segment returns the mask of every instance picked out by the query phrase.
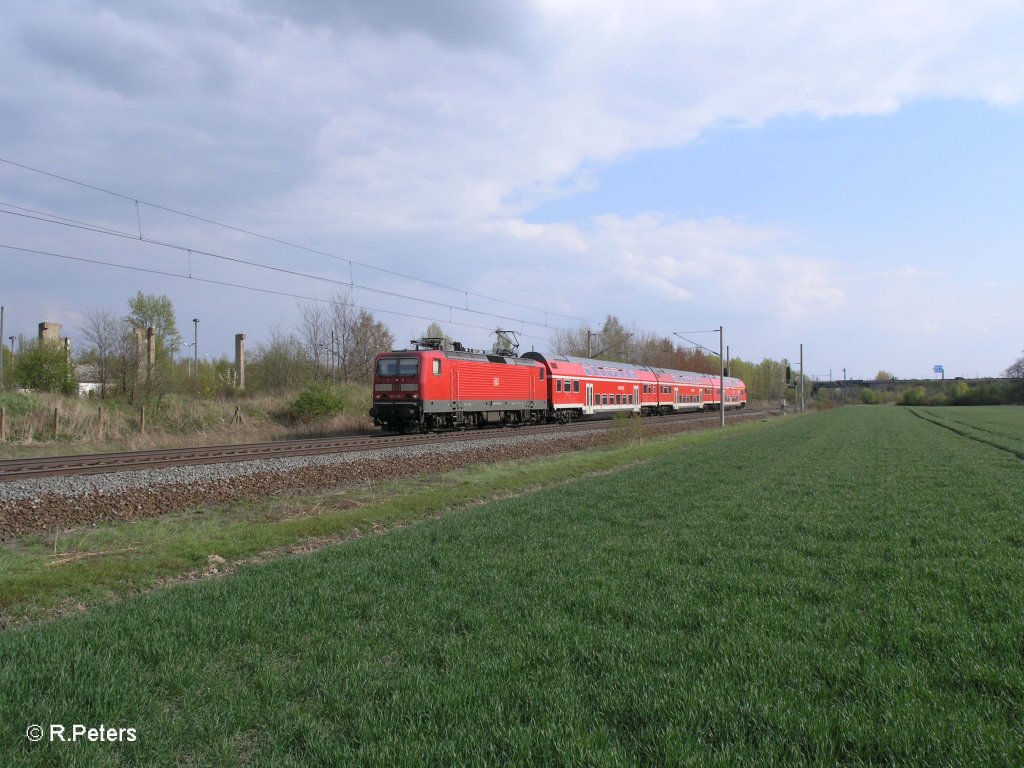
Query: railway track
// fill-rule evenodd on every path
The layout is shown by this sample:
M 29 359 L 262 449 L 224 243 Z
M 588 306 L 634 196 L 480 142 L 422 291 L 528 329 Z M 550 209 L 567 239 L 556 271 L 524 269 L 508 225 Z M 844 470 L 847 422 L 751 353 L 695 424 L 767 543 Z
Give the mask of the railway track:
M 59 476 L 95 474 L 189 465 L 236 462 L 261 459 L 340 453 L 491 438 L 498 434 L 514 431 L 535 434 L 539 432 L 590 429 L 607 429 L 612 422 L 605 420 L 576 422 L 568 426 L 559 424 L 512 427 L 495 427 L 469 431 L 406 435 L 378 435 L 279 441 L 245 444 L 47 457 L 0 461 L 0 482 Z M 718 412 L 656 417 L 659 424 L 720 418 Z M 757 410 L 746 410 L 744 416 L 762 413 Z

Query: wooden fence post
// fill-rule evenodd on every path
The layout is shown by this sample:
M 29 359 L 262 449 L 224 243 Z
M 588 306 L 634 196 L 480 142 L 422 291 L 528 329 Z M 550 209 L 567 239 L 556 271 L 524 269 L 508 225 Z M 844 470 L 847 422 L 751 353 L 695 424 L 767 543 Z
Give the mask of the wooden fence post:
M 53 414 L 53 434 L 55 439 L 59 436 L 59 409 L 55 407 Z
M 6 442 L 6 408 L 0 406 L 0 443 Z
M 140 433 L 145 433 L 145 407 L 143 404 L 140 408 Z
M 103 418 L 103 413 L 102 406 L 98 406 L 98 440 L 101 441 L 103 440 L 104 425 Z

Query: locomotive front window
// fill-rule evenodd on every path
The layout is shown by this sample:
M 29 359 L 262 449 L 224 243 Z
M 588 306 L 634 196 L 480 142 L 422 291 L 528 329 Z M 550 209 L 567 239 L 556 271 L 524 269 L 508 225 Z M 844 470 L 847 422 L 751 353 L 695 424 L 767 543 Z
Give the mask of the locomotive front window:
M 419 358 L 382 358 L 378 360 L 377 369 L 377 375 L 382 377 L 391 376 L 414 376 L 418 374 L 419 368 Z

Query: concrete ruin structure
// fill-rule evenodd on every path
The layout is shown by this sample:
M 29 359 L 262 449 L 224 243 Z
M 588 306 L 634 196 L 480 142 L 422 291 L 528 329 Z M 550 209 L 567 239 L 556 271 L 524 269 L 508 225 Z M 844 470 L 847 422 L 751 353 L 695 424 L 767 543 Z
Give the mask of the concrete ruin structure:
M 235 366 L 237 373 L 237 380 L 236 385 L 238 389 L 245 389 L 245 333 L 239 333 L 235 335 Z
M 45 321 L 38 324 L 38 338 L 41 344 L 44 342 L 54 342 L 62 345 L 64 349 L 67 363 L 70 367 L 72 361 L 71 348 L 71 341 L 69 337 L 61 337 L 60 333 L 62 328 L 62 324 Z
M 136 345 L 136 355 L 137 361 L 136 384 L 147 383 L 152 379 L 155 368 L 155 357 L 156 345 L 155 328 L 150 327 L 146 329 L 138 328 L 134 330 Z
M 45 321 L 38 324 L 38 336 L 39 340 L 48 340 L 59 341 L 62 327 L 62 323 L 54 323 Z

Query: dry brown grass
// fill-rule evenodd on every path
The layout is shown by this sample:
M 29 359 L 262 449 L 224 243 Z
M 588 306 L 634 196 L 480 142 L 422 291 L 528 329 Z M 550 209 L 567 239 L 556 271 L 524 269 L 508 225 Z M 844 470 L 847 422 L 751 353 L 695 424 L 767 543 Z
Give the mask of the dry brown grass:
M 373 428 L 367 413 L 370 401 L 369 388 L 365 386 L 347 387 L 348 405 L 342 414 L 327 420 L 311 424 L 290 423 L 283 415 L 298 393 L 264 394 L 237 398 L 166 395 L 146 403 L 145 430 L 140 430 L 140 405 L 95 398 L 66 397 L 50 393 L 31 393 L 18 401 L 22 406 L 30 402 L 28 412 L 16 413 L 9 406 L 6 421 L 6 441 L 0 445 L 0 458 L 20 457 L 245 443 L 370 432 Z M 100 412 L 102 408 L 103 430 L 100 436 Z M 57 411 L 57 429 L 54 433 L 54 411 Z

